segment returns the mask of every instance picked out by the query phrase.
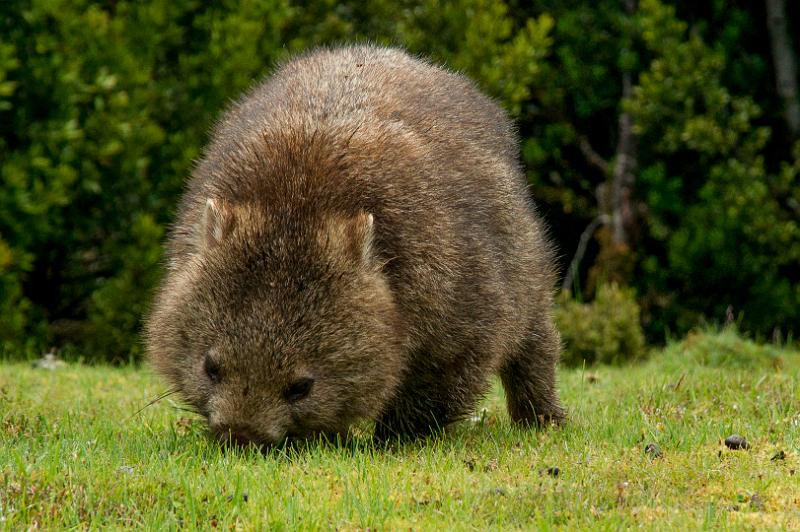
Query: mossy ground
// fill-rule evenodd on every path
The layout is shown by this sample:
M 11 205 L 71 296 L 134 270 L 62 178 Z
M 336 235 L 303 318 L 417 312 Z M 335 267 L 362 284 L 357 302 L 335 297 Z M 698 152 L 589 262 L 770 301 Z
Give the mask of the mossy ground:
M 304 449 L 276 450 L 266 454 L 250 451 L 224 451 L 206 437 L 202 424 L 167 400 L 132 415 L 165 387 L 148 370 L 71 365 L 51 371 L 17 363 L 0 364 L 0 528 L 135 526 L 150 528 L 333 529 L 487 529 L 616 528 L 634 526 L 660 530 L 707 527 L 797 529 L 800 525 L 800 354 L 756 346 L 728 331 L 720 334 L 697 334 L 634 366 L 561 372 L 562 396 L 570 411 L 570 422 L 563 428 L 537 432 L 519 429 L 508 422 L 499 385 L 484 403 L 485 413 L 455 426 L 444 437 L 386 448 L 374 448 L 365 434 L 344 445 L 315 443 Z M 721 441 L 734 432 L 745 436 L 752 447 L 746 451 L 729 451 Z M 648 443 L 657 443 L 664 455 L 655 459 L 643 451 Z M 557 477 L 546 471 L 557 466 Z M 782 450 L 784 459 L 771 459 Z

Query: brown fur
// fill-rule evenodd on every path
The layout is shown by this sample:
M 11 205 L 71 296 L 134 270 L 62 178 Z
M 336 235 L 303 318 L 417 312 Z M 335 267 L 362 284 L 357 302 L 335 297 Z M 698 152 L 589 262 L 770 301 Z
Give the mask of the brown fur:
M 468 413 L 487 390 L 490 375 L 499 372 L 506 390 L 511 418 L 526 423 L 563 419 L 554 381 L 560 340 L 551 318 L 554 271 L 545 232 L 530 203 L 517 159 L 517 144 L 513 127 L 503 111 L 464 77 L 413 58 L 399 50 L 370 46 L 318 50 L 289 61 L 227 111 L 189 182 L 168 245 L 168 271 L 147 324 L 148 353 L 153 364 L 209 422 L 219 436 L 266 443 L 322 432 L 343 433 L 355 419 L 375 419 L 377 436 L 425 434 Z M 293 384 L 303 379 L 315 379 L 306 397 L 289 401 Z

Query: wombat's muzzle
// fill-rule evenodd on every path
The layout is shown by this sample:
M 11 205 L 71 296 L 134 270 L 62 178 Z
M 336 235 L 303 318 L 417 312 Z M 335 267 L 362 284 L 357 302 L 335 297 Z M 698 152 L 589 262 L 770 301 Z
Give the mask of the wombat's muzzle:
M 243 447 L 252 444 L 258 446 L 270 443 L 267 439 L 260 435 L 250 427 L 242 425 L 236 425 L 223 424 L 210 427 L 212 432 L 218 441 L 224 445 L 236 446 Z

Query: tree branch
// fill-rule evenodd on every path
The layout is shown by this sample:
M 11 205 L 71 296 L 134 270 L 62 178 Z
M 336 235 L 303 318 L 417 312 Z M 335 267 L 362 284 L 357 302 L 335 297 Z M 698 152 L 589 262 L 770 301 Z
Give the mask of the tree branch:
M 601 214 L 594 219 L 584 230 L 581 235 L 579 241 L 575 254 L 565 275 L 562 285 L 562 291 L 570 290 L 575 279 L 578 273 L 578 269 L 586 250 L 589 240 L 600 225 L 606 224 L 610 221 L 610 217 L 605 214 Z
M 608 175 L 610 166 L 609 162 L 598 153 L 594 149 L 586 136 L 582 134 L 577 134 L 578 145 L 581 152 L 590 164 L 601 171 L 604 176 Z

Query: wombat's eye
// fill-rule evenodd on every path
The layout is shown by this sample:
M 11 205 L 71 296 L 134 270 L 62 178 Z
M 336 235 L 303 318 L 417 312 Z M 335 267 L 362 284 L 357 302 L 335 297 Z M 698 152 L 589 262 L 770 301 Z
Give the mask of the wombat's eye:
M 309 393 L 314 383 L 314 378 L 304 378 L 295 382 L 285 390 L 284 395 L 289 402 L 296 402 L 306 397 Z
M 216 384 L 221 381 L 221 377 L 219 364 L 210 357 L 208 353 L 206 353 L 203 366 L 205 372 L 212 383 Z

